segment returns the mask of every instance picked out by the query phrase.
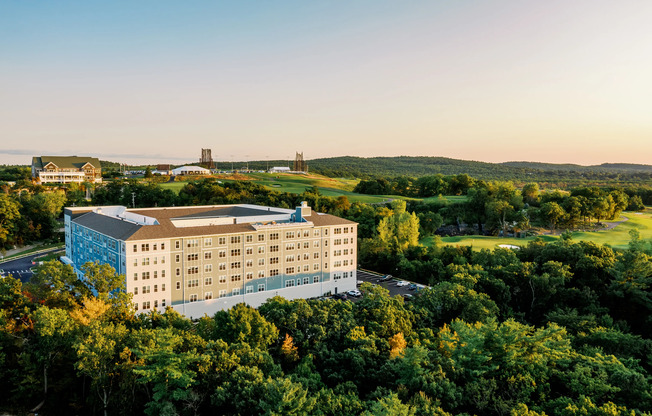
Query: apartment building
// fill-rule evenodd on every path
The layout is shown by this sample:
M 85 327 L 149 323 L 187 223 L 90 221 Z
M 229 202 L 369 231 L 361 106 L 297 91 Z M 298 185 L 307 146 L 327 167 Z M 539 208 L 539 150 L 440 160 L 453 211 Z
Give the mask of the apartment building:
M 90 260 L 110 264 L 119 273 L 125 275 L 127 291 L 133 294 L 134 307 L 140 312 L 171 306 L 184 315 L 195 318 L 231 307 L 241 302 L 257 307 L 273 296 L 282 296 L 288 299 L 317 297 L 325 294 L 344 292 L 356 288 L 357 223 L 334 216 L 312 211 L 305 202 L 294 210 L 244 204 L 211 206 L 132 209 L 121 206 L 66 208 L 64 212 L 66 243 L 66 256 L 78 273 L 81 265 Z

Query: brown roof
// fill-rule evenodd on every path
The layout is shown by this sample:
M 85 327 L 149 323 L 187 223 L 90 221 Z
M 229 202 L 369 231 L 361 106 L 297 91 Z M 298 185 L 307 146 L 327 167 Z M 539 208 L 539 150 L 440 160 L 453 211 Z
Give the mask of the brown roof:
M 161 238 L 175 238 L 223 234 L 231 234 L 256 231 L 254 227 L 249 223 L 186 227 L 175 227 L 171 220 L 175 218 L 201 216 L 201 213 L 213 213 L 221 208 L 228 208 L 227 212 L 235 213 L 234 208 L 241 208 L 256 211 L 251 208 L 233 206 L 227 207 L 206 206 L 202 207 L 147 208 L 141 209 L 132 209 L 128 211 L 155 218 L 160 223 L 156 225 L 140 225 L 120 220 L 104 215 L 93 213 L 88 213 L 72 220 L 107 235 L 123 240 L 145 240 Z M 315 226 L 322 226 L 356 224 L 355 222 L 327 214 L 312 213 L 312 215 L 303 217 L 308 221 L 313 222 Z M 241 211 L 243 215 L 252 213 Z M 262 210 L 268 207 L 261 207 L 261 212 Z

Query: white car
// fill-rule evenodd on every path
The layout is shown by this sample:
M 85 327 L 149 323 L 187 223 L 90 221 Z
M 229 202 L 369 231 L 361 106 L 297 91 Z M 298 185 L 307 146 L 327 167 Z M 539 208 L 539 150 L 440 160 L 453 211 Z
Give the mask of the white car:
M 351 290 L 347 292 L 347 295 L 354 297 L 360 297 L 362 295 L 360 291 L 356 290 Z
M 396 285 L 397 287 L 401 287 L 409 285 L 410 283 L 406 281 L 399 281 Z

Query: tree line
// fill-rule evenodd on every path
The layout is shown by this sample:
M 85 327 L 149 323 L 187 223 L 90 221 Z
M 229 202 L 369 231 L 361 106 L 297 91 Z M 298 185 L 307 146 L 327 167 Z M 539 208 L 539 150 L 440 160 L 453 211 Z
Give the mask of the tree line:
M 565 239 L 552 243 L 535 241 L 521 251 L 503 250 L 473 252 L 466 248 L 398 246 L 375 253 L 378 267 L 397 268 L 406 276 L 410 267 L 420 270 L 416 274 L 433 286 L 417 292 L 412 302 L 390 296 L 384 288 L 363 284 L 363 298 L 356 303 L 331 300 L 287 300 L 275 296 L 256 310 L 243 304 L 191 322 L 171 309 L 135 315 L 124 292 L 124 279 L 106 265 L 86 264 L 86 280 L 78 280 L 70 267 L 56 262 L 46 263 L 27 285 L 11 277 L 0 280 L 0 389 L 0 409 L 11 412 L 35 411 L 48 414 L 193 415 L 201 414 L 328 415 L 646 415 L 652 405 L 650 378 L 652 346 L 651 247 L 634 235 L 629 249 L 618 253 L 608 247 Z M 368 255 L 361 260 L 369 264 L 374 256 Z

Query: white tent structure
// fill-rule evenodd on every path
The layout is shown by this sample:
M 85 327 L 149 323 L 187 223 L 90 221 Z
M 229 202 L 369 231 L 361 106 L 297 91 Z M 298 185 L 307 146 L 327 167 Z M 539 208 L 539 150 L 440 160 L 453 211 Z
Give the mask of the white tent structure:
M 172 170 L 172 174 L 176 176 L 189 175 L 211 175 L 211 170 L 197 166 L 182 166 Z

